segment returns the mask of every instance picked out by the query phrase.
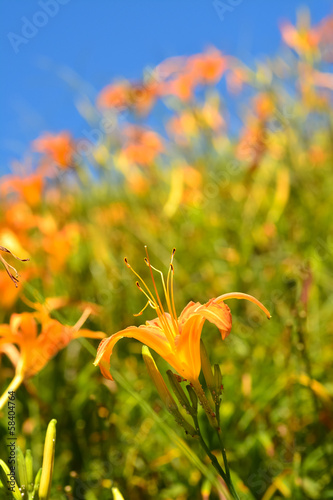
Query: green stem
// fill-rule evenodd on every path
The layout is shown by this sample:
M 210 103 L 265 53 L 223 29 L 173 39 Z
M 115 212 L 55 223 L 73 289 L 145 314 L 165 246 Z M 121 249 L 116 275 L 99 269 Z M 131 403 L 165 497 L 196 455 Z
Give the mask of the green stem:
M 197 433 L 198 431 L 199 441 L 200 443 L 205 452 L 210 459 L 212 464 L 224 481 L 226 481 L 226 475 L 224 471 L 218 461 L 215 455 L 211 452 L 203 438 L 199 425 L 198 419 L 194 414 L 192 417 Z
M 16 391 L 17 389 L 21 384 L 23 380 L 23 379 L 22 375 L 17 374 L 13 379 L 7 388 L 2 395 L 0 399 L 0 410 L 2 409 L 7 401 L 8 397 L 8 392 L 11 391 Z
M 192 380 L 191 383 L 205 412 L 213 428 L 217 430 L 219 428 L 219 424 L 216 418 L 216 416 L 210 405 L 210 404 L 200 383 L 198 380 Z
M 226 484 L 227 484 L 230 491 L 235 499 L 239 500 L 239 497 L 235 489 L 231 479 L 230 471 L 225 449 L 221 432 L 220 423 L 220 401 L 216 401 L 215 406 L 216 414 L 216 418 L 218 422 L 218 427 L 217 432 L 219 441 L 224 463 L 226 474 Z
M 207 454 L 211 460 L 215 468 L 216 467 L 211 457 L 214 457 L 219 466 L 219 473 L 226 483 L 232 496 L 237 500 L 239 500 L 239 497 L 234 487 L 231 479 L 229 467 L 221 434 L 220 425 L 219 404 L 218 400 L 215 404 L 215 414 L 212 409 L 204 391 L 199 381 L 195 380 L 190 382 L 194 389 L 203 408 L 206 413 L 210 423 L 217 433 L 224 462 L 225 466 L 226 472 L 223 471 L 216 458 L 210 451 L 207 446 L 204 448 Z M 199 428 L 199 439 L 201 435 Z

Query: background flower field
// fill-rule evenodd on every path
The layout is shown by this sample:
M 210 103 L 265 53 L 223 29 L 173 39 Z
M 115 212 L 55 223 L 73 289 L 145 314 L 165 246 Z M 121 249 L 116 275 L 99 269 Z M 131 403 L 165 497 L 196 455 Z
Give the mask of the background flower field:
M 333 18 L 329 16 L 313 27 L 304 15 L 296 27 L 286 22 L 281 27 L 284 49 L 272 58 L 251 67 L 213 47 L 193 56 L 169 58 L 153 68 L 144 68 L 138 81 L 119 79 L 100 90 L 94 102 L 81 97 L 79 109 L 87 124 L 85 137 L 74 137 L 70 130 L 43 132 L 33 141 L 25 158 L 13 165 L 13 173 L 0 179 L 0 244 L 30 262 L 17 263 L 22 282 L 16 289 L 4 269 L 0 271 L 0 324 L 8 325 L 12 315 L 38 310 L 65 325 L 73 326 L 88 307 L 90 314 L 83 328 L 109 335 L 130 325 L 154 318 L 154 311 L 146 310 L 140 318 L 133 317 L 145 304 L 123 259 L 127 257 L 140 275 L 150 279 L 143 258 L 146 244 L 155 267 L 167 271 L 171 250 L 175 246 L 175 300 L 179 311 L 191 300 L 203 302 L 233 290 L 255 295 L 272 312 L 270 323 L 251 303 L 229 302 L 234 321 L 230 336 L 222 342 L 216 328 L 206 324 L 203 335 L 212 363 L 219 363 L 223 374 L 222 429 L 235 484 L 243 500 L 280 498 L 307 499 L 333 498 L 332 399 L 333 260 L 332 207 L 333 118 L 332 107 Z M 93 363 L 99 340 L 80 338 L 54 350 L 59 352 L 17 389 L 17 424 L 20 448 L 30 447 L 41 462 L 43 436 L 50 418 L 57 418 L 57 440 L 52 499 L 110 500 L 112 486 L 117 486 L 125 499 L 221 499 L 209 461 L 198 467 L 199 446 L 174 425 L 147 374 L 141 355 L 141 344 L 127 338 L 120 342 L 111 358 L 115 382 L 105 380 Z M 13 377 L 18 361 L 1 342 L 1 394 Z M 6 450 L 6 418 L 1 419 L 0 433 L 1 450 Z M 243 123 L 235 132 L 230 125 L 236 113 Z M 155 357 L 162 374 L 169 368 L 166 361 Z M 215 437 L 207 436 L 213 449 Z

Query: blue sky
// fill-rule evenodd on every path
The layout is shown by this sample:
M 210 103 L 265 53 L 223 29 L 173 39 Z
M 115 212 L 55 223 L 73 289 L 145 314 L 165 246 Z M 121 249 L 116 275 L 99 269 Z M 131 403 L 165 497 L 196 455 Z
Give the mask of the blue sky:
M 75 106 L 80 90 L 92 97 L 106 84 L 116 77 L 139 78 L 144 67 L 156 65 L 168 56 L 196 53 L 213 44 L 225 53 L 234 55 L 250 63 L 255 59 L 274 54 L 281 44 L 278 26 L 279 21 L 286 19 L 295 22 L 297 9 L 308 5 L 314 23 L 333 11 L 333 1 L 329 0 L 221 0 L 220 4 L 230 5 L 224 14 L 219 16 L 212 0 L 28 0 L 1 0 L 0 24 L 2 73 L 0 99 L 2 118 L 0 128 L 0 172 L 9 171 L 11 160 L 23 158 L 32 140 L 45 130 L 55 132 L 69 128 L 78 138 L 85 124 Z

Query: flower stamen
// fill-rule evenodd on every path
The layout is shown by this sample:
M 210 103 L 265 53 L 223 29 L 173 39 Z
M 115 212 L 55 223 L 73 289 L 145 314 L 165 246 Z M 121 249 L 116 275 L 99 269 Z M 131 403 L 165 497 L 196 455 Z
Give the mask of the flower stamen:
M 147 259 L 148 267 L 150 267 L 151 274 L 155 292 L 156 294 L 156 299 L 153 294 L 145 282 L 141 277 L 132 267 L 125 256 L 124 261 L 126 266 L 131 270 L 144 286 L 145 290 L 141 287 L 139 282 L 137 280 L 136 284 L 140 291 L 147 297 L 148 301 L 146 305 L 140 313 L 134 315 L 137 316 L 141 315 L 145 308 L 149 305 L 156 310 L 159 319 L 162 325 L 166 335 L 171 345 L 174 347 L 174 335 L 170 327 L 169 323 L 167 319 L 159 296 L 157 290 L 155 281 L 153 276 L 151 267 L 150 265 L 148 253 L 146 247 Z
M 137 317 L 141 315 L 148 306 L 153 307 L 151 308 L 156 309 L 156 307 L 149 299 L 146 304 L 139 313 L 133 314 L 133 316 Z M 139 289 L 142 291 L 144 291 L 141 288 Z
M 165 285 L 165 281 L 164 277 L 163 272 L 156 268 L 150 264 L 147 258 L 144 259 L 144 260 L 147 266 L 159 273 L 161 277 L 161 280 L 165 297 L 169 313 L 170 314 L 174 330 L 174 335 L 175 337 L 178 333 L 178 328 L 177 317 L 174 313 L 171 302 L 170 297 L 170 293 L 168 281 L 169 276 L 169 272 L 168 274 L 167 281 L 167 286 Z
M 166 333 L 169 340 L 172 346 L 174 347 L 174 337 L 176 333 L 173 332 L 165 315 L 165 312 L 160 298 L 157 289 L 155 280 L 153 275 L 152 266 L 151 267 L 148 251 L 147 246 L 145 246 L 146 256 L 145 261 L 149 268 L 156 296 L 161 314 L 160 319 L 162 322 L 162 317 L 166 329 L 165 332 Z M 169 336 L 170 334 L 171 336 L 172 341 L 170 341 Z M 161 272 L 159 271 L 157 270 L 157 272 Z

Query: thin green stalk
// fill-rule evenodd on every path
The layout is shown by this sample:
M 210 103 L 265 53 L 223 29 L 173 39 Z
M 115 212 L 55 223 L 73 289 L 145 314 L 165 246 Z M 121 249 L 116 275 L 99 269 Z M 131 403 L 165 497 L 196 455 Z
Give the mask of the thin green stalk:
M 216 399 L 215 406 L 216 414 L 216 418 L 218 422 L 218 427 L 217 432 L 221 450 L 223 458 L 226 474 L 226 483 L 231 492 L 235 499 L 239 500 L 239 497 L 235 489 L 232 481 L 231 478 L 229 466 L 226 454 L 222 436 L 220 424 L 220 401 Z
M 210 459 L 212 464 L 224 481 L 226 481 L 226 475 L 224 471 L 218 461 L 215 455 L 211 452 L 203 438 L 199 425 L 198 419 L 194 414 L 192 417 L 196 430 L 198 433 L 199 437 L 199 441 L 202 447 L 207 455 Z
M 215 401 L 215 414 L 212 409 L 203 389 L 199 381 L 190 381 L 206 414 L 208 418 L 211 425 L 217 432 L 221 450 L 226 471 L 223 476 L 221 473 L 221 476 L 225 481 L 231 493 L 236 500 L 239 500 L 239 497 L 235 489 L 231 479 L 229 467 L 221 434 L 220 424 L 219 405 L 219 401 Z M 213 456 L 210 451 L 209 457 Z

